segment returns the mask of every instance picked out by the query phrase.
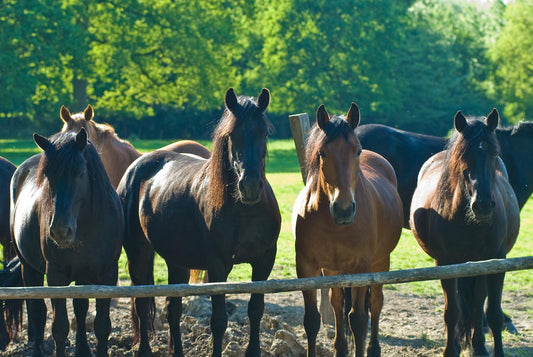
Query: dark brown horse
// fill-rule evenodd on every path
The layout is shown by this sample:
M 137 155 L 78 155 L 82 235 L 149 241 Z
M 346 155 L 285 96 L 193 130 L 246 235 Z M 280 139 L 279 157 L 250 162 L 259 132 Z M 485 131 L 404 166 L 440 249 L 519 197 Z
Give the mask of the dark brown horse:
M 213 152 L 209 159 L 161 150 L 144 155 L 129 167 L 119 185 L 118 192 L 124 203 L 126 223 L 125 249 L 128 257 L 130 276 L 134 285 L 153 284 L 153 250 L 166 260 L 169 284 L 186 283 L 189 278 L 189 269 L 207 269 L 210 282 L 225 282 L 234 264 L 250 263 L 252 267 L 252 280 L 267 280 L 273 266 L 281 219 L 277 202 L 270 186 L 265 177 L 265 157 L 269 123 L 264 113 L 270 103 L 270 92 L 264 88 L 256 101 L 246 97 L 237 98 L 231 88 L 225 94 L 225 111 L 214 133 Z M 250 338 L 246 356 L 260 356 L 259 330 L 264 308 L 264 294 L 252 294 L 248 307 L 250 326 Z M 220 356 L 222 352 L 222 340 L 227 324 L 224 295 L 212 296 L 211 330 L 213 335 L 213 356 Z M 139 356 L 151 355 L 148 330 L 153 299 L 136 298 L 133 305 L 140 324 L 134 324 L 134 329 L 140 329 Z M 183 356 L 179 324 L 182 310 L 181 298 L 167 298 L 167 316 L 170 328 L 169 351 L 174 356 Z
M 354 132 L 359 122 L 359 109 L 353 102 L 346 118 L 335 116 L 330 117 L 322 104 L 317 111 L 317 122 L 309 136 L 306 152 L 306 158 L 308 177 L 306 186 L 300 193 L 293 209 L 293 227 L 296 240 L 296 267 L 298 278 L 329 275 L 389 271 L 390 255 L 399 240 L 402 228 L 403 215 L 401 201 L 396 189 L 396 178 L 392 166 L 382 157 L 374 152 L 363 150 Z M 367 306 L 369 305 L 371 317 L 371 332 L 368 356 L 380 356 L 379 336 L 379 317 L 383 303 L 382 284 L 369 287 L 353 288 L 349 320 L 355 343 L 355 356 L 364 356 L 368 318 Z M 320 325 L 320 317 L 317 307 L 316 290 L 303 291 L 305 306 L 304 325 L 308 341 L 308 356 L 316 356 L 316 338 Z M 346 356 L 348 352 L 346 338 L 343 333 L 343 292 L 341 288 L 331 289 L 330 298 L 335 314 L 335 338 L 334 345 L 336 356 Z M 368 288 L 370 301 L 366 301 Z
M 14 173 L 11 185 L 11 230 L 22 265 L 22 274 L 25 286 L 42 286 L 45 272 L 48 286 L 63 286 L 71 283 L 115 285 L 118 277 L 118 264 L 124 233 L 124 221 L 121 203 L 107 176 L 97 151 L 88 140 L 85 130 L 81 129 L 78 134 L 71 132 L 57 134 L 48 139 L 34 133 L 34 140 L 44 153 L 33 156 L 22 163 Z M 53 315 L 52 330 L 57 356 L 63 356 L 69 328 L 65 299 L 52 299 Z M 33 356 L 41 356 L 46 316 L 46 307 L 42 299 L 29 300 L 29 324 L 33 337 Z M 111 329 L 109 314 L 110 299 L 96 299 L 97 313 L 94 330 L 98 341 L 97 356 L 107 356 L 107 342 Z M 88 299 L 74 299 L 74 311 L 77 321 L 76 346 L 78 355 L 91 356 L 87 341 L 85 320 L 88 308 Z
M 3 263 L 5 271 L 9 271 L 7 264 L 16 256 L 16 252 L 10 236 L 9 225 L 9 187 L 11 178 L 16 168 L 16 166 L 6 159 L 0 156 L 0 243 L 3 248 Z M 4 349 L 14 336 L 20 321 L 20 314 L 10 315 L 4 319 L 4 304 L 9 304 L 10 302 L 0 301 L 0 351 Z
M 499 113 L 494 109 L 485 120 L 467 119 L 459 112 L 455 115 L 454 124 L 456 131 L 445 150 L 431 157 L 422 167 L 411 205 L 411 228 L 418 242 L 425 252 L 435 259 L 436 265 L 444 265 L 489 259 L 504 258 L 515 242 L 519 229 L 519 206 L 515 195 L 508 181 L 507 173 L 499 158 L 500 148 L 495 132 L 499 119 Z M 459 338 L 466 344 L 472 344 L 474 356 L 488 356 L 483 329 L 483 302 L 488 296 L 487 318 L 494 340 L 494 356 L 504 356 L 501 335 L 503 319 L 501 300 L 505 273 L 468 278 L 441 280 L 445 301 L 444 319 L 446 324 L 447 338 L 443 356 L 458 357 L 460 353 Z

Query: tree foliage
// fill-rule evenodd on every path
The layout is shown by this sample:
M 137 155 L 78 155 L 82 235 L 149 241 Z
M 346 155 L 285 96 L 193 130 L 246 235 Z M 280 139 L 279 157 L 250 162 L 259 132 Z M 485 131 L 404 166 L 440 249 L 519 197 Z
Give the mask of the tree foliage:
M 121 129 L 121 135 L 136 135 L 142 137 L 196 137 L 207 133 L 222 108 L 224 91 L 231 86 L 239 93 L 254 95 L 267 86 L 272 92 L 271 114 L 277 127 L 287 126 L 287 114 L 304 111 L 313 114 L 319 104 L 324 103 L 330 112 L 344 113 L 354 100 L 361 107 L 364 123 L 377 122 L 421 132 L 443 135 L 451 128 L 451 119 L 458 108 L 469 114 L 484 114 L 494 106 L 504 107 L 506 116 L 526 119 L 532 111 L 531 74 L 531 2 L 518 0 L 506 6 L 499 0 L 495 0 L 491 7 L 481 7 L 472 2 L 437 0 L 398 1 L 390 0 L 317 0 L 244 1 L 240 0 L 118 0 L 114 2 L 71 0 L 58 3 L 50 0 L 0 1 L 0 85 L 5 94 L 0 99 L 0 134 L 4 136 L 25 135 L 32 131 L 55 132 L 61 127 L 56 113 L 63 103 L 76 112 L 89 103 L 94 105 L 99 121 L 107 121 Z
M 506 106 L 504 113 L 514 121 L 532 119 L 533 116 L 533 2 L 526 0 L 516 0 L 508 5 L 504 14 L 504 25 L 498 38 L 491 50 L 490 54 L 495 64 L 494 79 L 494 91 L 491 96 Z

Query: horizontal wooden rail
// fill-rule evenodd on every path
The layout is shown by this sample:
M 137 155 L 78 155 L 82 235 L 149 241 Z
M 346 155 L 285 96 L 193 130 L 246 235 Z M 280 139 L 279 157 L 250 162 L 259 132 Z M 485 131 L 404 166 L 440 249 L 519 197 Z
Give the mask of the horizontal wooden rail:
M 337 287 L 353 287 L 377 284 L 393 284 L 428 280 L 445 279 L 498 273 L 528 269 L 533 269 L 533 256 L 505 259 L 498 259 L 443 266 L 383 272 L 308 278 L 301 279 L 273 280 L 254 282 L 222 283 L 190 284 L 127 286 L 111 286 L 93 285 L 56 287 L 0 288 L 0 299 L 55 298 L 105 298 L 128 297 L 177 296 L 206 295 L 245 293 L 274 293 Z

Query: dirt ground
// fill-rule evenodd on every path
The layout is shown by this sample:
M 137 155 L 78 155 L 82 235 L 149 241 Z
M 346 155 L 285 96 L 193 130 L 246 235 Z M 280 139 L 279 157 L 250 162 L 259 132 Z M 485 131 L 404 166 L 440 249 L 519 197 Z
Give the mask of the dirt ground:
M 382 356 L 441 356 L 444 344 L 443 301 L 442 296 L 417 296 L 409 294 L 408 289 L 385 288 L 385 303 L 380 322 L 380 329 Z M 303 326 L 303 300 L 300 292 L 267 294 L 265 298 L 266 303 L 265 314 L 262 321 L 261 338 L 262 356 L 304 356 L 307 343 Z M 185 297 L 184 314 L 182 320 L 182 334 L 186 356 L 210 356 L 211 347 L 209 322 L 211 306 L 209 297 Z M 531 296 L 523 295 L 512 295 L 504 293 L 503 308 L 511 316 L 520 334 L 514 335 L 504 332 L 504 345 L 507 356 L 533 356 L 533 322 L 531 314 L 532 303 Z M 224 356 L 243 356 L 248 341 L 247 295 L 228 295 L 227 300 L 227 307 L 229 311 L 229 321 L 224 342 Z M 130 299 L 122 298 L 116 300 L 111 312 L 112 320 L 112 331 L 109 344 L 109 356 L 134 356 L 137 346 L 131 346 L 132 338 L 130 323 Z M 165 356 L 167 349 L 167 325 L 162 310 L 164 306 L 164 298 L 157 298 L 156 339 L 151 344 L 155 356 Z M 333 328 L 321 326 L 318 339 L 318 351 L 320 356 L 333 356 Z M 26 334 L 24 331 L 19 341 L 8 346 L 6 351 L 0 352 L 1 356 L 27 356 L 31 354 L 31 349 L 26 343 Z M 52 356 L 53 344 L 51 333 L 51 312 L 49 308 L 45 335 L 47 352 Z M 67 350 L 68 355 L 74 355 L 74 330 L 69 333 L 70 345 Z M 94 352 L 96 340 L 94 334 L 90 331 L 89 340 Z M 487 345 L 490 351 L 492 347 L 492 337 L 487 334 Z M 90 310 L 94 315 L 94 302 L 91 302 Z M 68 303 L 69 314 L 73 307 Z M 353 350 L 353 342 L 349 346 Z M 89 316 L 89 330 L 91 325 Z

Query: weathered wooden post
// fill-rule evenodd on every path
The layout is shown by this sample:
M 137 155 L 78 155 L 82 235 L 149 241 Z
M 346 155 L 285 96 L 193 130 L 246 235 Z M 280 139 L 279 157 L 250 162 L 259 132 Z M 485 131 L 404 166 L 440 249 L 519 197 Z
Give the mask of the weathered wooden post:
M 304 184 L 306 183 L 307 174 L 306 170 L 305 155 L 305 149 L 307 140 L 307 136 L 310 129 L 309 117 L 307 113 L 303 113 L 299 114 L 294 114 L 289 116 L 289 121 L 292 135 L 296 150 L 301 172 Z
M 304 184 L 306 183 L 307 175 L 305 157 L 305 152 L 307 137 L 311 127 L 308 114 L 306 113 L 302 113 L 298 114 L 294 114 L 289 116 L 290 127 L 297 154 L 297 155 Z M 321 289 L 320 304 L 320 311 L 323 324 L 334 325 L 334 316 L 333 309 L 329 301 L 329 289 Z

